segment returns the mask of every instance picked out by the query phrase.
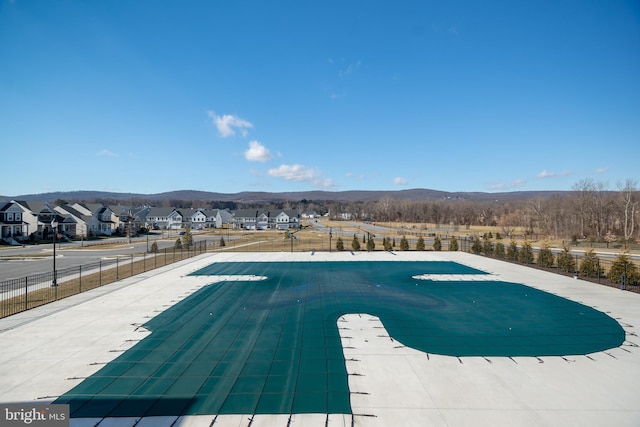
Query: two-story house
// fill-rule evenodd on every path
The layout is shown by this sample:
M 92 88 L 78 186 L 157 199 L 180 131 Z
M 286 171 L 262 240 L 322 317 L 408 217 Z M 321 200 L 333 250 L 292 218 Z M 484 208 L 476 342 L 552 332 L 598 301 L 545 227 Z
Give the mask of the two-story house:
M 233 227 L 237 229 L 258 230 L 274 229 L 279 230 L 286 230 L 300 227 L 300 214 L 294 210 L 268 211 L 263 211 L 251 209 L 236 210 L 233 220 Z
M 233 215 L 228 210 L 224 209 L 212 209 L 206 211 L 208 227 L 222 228 L 226 225 L 230 225 L 233 224 Z
M 84 215 L 90 217 L 87 223 L 87 233 L 94 236 L 101 235 L 111 236 L 115 232 L 119 225 L 119 221 L 117 216 L 109 207 L 102 204 L 87 204 L 77 203 L 70 206 Z
M 0 207 L 0 239 L 12 244 L 17 244 L 29 238 L 29 233 L 37 231 L 37 217 L 34 217 L 29 209 L 19 202 L 13 201 L 3 203 Z M 33 220 L 28 222 L 29 216 Z
M 283 210 L 275 216 L 274 220 L 270 228 L 274 228 L 278 230 L 282 230 L 295 229 L 300 228 L 300 215 L 297 211 L 293 210 Z
M 90 219 L 92 215 L 87 215 L 81 212 L 70 205 L 64 205 L 62 206 L 56 206 L 54 209 L 57 213 L 65 218 L 62 224 L 62 231 L 69 237 L 85 238 L 89 236 L 87 223 Z
M 145 224 L 147 228 L 156 230 L 163 229 L 168 229 L 169 220 L 169 216 L 175 209 L 171 208 L 159 207 L 152 207 L 146 214 Z

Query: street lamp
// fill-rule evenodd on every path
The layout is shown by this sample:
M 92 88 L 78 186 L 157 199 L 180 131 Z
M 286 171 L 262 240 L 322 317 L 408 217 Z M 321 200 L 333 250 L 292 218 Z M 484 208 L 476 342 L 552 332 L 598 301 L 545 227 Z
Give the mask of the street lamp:
M 52 220 L 51 224 L 53 235 L 53 279 L 52 286 L 58 286 L 57 282 L 56 261 L 56 238 L 58 223 L 55 218 L 55 215 Z
M 332 250 L 331 244 L 332 236 L 332 228 L 330 228 L 329 235 L 329 252 L 333 251 Z

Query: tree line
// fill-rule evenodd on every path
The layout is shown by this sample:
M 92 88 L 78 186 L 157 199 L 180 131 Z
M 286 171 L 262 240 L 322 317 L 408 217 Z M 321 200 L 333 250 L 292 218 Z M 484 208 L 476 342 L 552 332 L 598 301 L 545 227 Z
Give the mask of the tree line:
M 527 200 L 497 201 L 446 200 L 426 201 L 394 200 L 390 195 L 373 202 L 330 203 L 328 207 L 332 217 L 341 218 L 346 213 L 355 220 L 370 220 L 382 222 L 397 222 L 435 224 L 436 228 L 454 226 L 498 226 L 505 236 L 511 236 L 518 231 L 528 237 L 532 235 L 554 239 L 587 239 L 604 242 L 639 240 L 640 236 L 640 211 L 638 207 L 640 196 L 636 180 L 630 179 L 618 184 L 615 190 L 610 189 L 606 183 L 584 178 L 574 185 L 569 192 L 544 198 L 538 197 Z
M 482 226 L 498 227 L 504 236 L 511 236 L 515 233 L 554 239 L 585 239 L 601 242 L 628 241 L 640 240 L 640 210 L 638 206 L 640 199 L 637 179 L 628 179 L 612 188 L 607 183 L 588 179 L 583 179 L 573 185 L 570 191 L 545 197 L 541 196 L 528 199 L 498 200 L 491 201 L 446 199 L 432 201 L 396 200 L 391 192 L 376 201 L 342 201 L 308 200 L 268 202 L 212 201 L 174 199 L 159 201 L 137 198 L 127 201 L 132 205 L 148 205 L 178 208 L 203 208 L 235 210 L 249 208 L 270 210 L 293 209 L 300 211 L 314 211 L 320 215 L 327 214 L 333 219 L 350 218 L 354 220 L 424 224 L 435 224 L 436 228 Z M 124 204 L 122 200 L 99 199 L 94 201 L 110 205 Z

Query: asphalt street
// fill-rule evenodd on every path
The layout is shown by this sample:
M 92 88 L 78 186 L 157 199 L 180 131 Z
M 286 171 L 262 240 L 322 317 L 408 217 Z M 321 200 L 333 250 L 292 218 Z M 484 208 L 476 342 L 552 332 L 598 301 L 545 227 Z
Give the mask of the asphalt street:
M 127 238 L 114 239 L 114 243 L 121 242 L 121 244 L 97 245 L 92 242 L 65 242 L 56 244 L 56 270 L 96 263 L 101 260 L 112 259 L 116 257 L 128 257 L 133 254 L 141 254 L 146 252 L 153 242 L 157 242 L 159 251 L 174 247 L 178 235 L 163 238 L 159 236 L 150 236 L 149 240 L 145 237 L 132 238 L 130 244 Z M 41 244 L 11 247 L 0 250 L 0 281 L 20 278 L 30 275 L 49 272 L 53 267 L 53 244 Z M 202 241 L 213 242 L 219 240 L 220 236 L 213 235 L 202 235 L 194 234 L 193 239 L 195 244 Z

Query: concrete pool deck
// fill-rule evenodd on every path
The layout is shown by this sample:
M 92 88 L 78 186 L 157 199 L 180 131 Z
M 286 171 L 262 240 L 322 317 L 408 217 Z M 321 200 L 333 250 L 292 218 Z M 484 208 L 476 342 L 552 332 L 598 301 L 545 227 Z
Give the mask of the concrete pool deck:
M 213 262 L 246 261 L 452 261 L 490 273 L 503 281 L 520 283 L 595 308 L 617 320 L 627 334 L 623 346 L 586 355 L 538 357 L 456 357 L 429 354 L 403 346 L 391 339 L 378 319 L 370 315 L 355 313 L 343 316 L 339 321 L 351 395 L 352 414 L 234 415 L 206 415 L 173 417 L 73 418 L 70 425 L 85 426 L 179 426 L 393 425 L 478 426 L 510 425 L 595 426 L 603 425 L 640 426 L 640 339 L 636 334 L 640 324 L 640 295 L 511 264 L 459 252 L 317 253 L 223 253 L 207 254 L 0 320 L 0 403 L 52 402 L 150 334 L 142 324 L 212 282 L 210 276 L 187 276 Z

